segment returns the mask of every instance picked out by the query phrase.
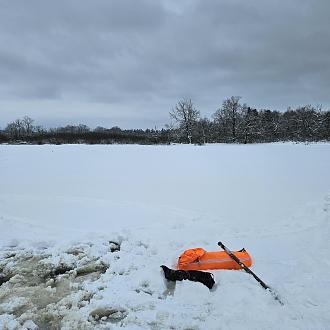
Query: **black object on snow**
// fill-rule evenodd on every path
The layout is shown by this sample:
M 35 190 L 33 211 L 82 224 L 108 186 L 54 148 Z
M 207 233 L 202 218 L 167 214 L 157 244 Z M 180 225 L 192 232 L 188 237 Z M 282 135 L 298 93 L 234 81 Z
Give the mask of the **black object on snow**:
M 191 270 L 193 271 L 187 270 L 189 271 L 181 270 L 174 270 L 169 268 L 162 264 L 161 268 L 163 269 L 165 278 L 168 280 L 173 281 L 177 281 L 188 280 L 201 283 L 208 287 L 209 289 L 213 289 L 212 288 L 215 283 L 214 278 L 212 273 L 200 271 Z
M 269 291 L 273 296 L 275 300 L 277 300 L 281 305 L 285 305 L 284 304 L 280 299 L 278 295 L 279 294 L 276 294 L 272 288 L 271 288 L 264 282 L 252 271 L 238 258 L 221 242 L 218 242 L 218 245 L 226 252 L 228 256 L 234 260 L 243 270 L 253 276 L 257 281 L 264 289 Z

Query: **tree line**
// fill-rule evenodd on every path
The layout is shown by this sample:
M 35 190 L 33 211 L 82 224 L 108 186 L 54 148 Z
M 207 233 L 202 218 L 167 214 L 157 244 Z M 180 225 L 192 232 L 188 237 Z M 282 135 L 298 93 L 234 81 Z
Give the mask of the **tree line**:
M 164 129 L 160 130 L 152 129 L 129 129 L 123 130 L 118 127 L 106 128 L 99 126 L 92 130 L 87 126 L 82 124 L 76 125 L 67 125 L 63 127 L 52 128 L 46 129 L 40 126 L 34 126 L 33 124 L 34 120 L 28 117 L 25 117 L 8 124 L 6 128 L 0 132 L 0 143 L 11 143 L 20 144 L 24 143 L 33 144 L 112 144 L 164 144 L 169 143 L 168 138 L 168 131 Z M 29 121 L 29 126 L 25 125 Z
M 170 113 L 176 127 L 172 132 L 174 139 L 179 142 L 194 143 L 212 143 L 216 142 L 229 143 L 255 143 L 285 141 L 330 141 L 330 111 L 322 111 L 322 106 L 316 106 L 308 105 L 300 106 L 295 109 L 290 107 L 284 112 L 262 109 L 258 110 L 240 102 L 240 96 L 233 96 L 223 101 L 222 106 L 212 115 L 212 119 L 202 118 L 199 111 L 195 107 L 190 99 L 179 101 L 176 106 Z
M 0 143 L 62 144 L 71 143 L 105 144 L 120 143 L 157 144 L 184 143 L 194 144 L 217 143 L 257 143 L 286 141 L 307 142 L 330 141 L 330 111 L 322 110 L 321 106 L 304 105 L 294 109 L 290 107 L 284 112 L 274 110 L 262 109 L 258 110 L 240 102 L 241 98 L 237 96 L 233 96 L 224 100 L 220 108 L 215 111 L 211 118 L 201 116 L 200 111 L 196 109 L 191 99 L 181 99 L 169 113 L 171 122 L 161 129 L 121 129 L 115 126 L 111 128 L 97 127 L 93 130 L 85 125 L 69 125 L 62 127 L 46 129 L 40 126 L 33 125 L 34 120 L 27 116 L 8 124 L 4 130 L 0 130 Z

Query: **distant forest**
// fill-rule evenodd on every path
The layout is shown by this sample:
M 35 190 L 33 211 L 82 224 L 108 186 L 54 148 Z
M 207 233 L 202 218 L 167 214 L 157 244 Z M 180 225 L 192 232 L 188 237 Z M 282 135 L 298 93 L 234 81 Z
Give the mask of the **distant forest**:
M 27 116 L 10 123 L 0 132 L 0 143 L 20 144 L 25 143 L 34 144 L 161 144 L 182 143 L 197 144 L 201 145 L 207 143 L 258 143 L 288 141 L 305 142 L 330 141 L 330 111 L 322 110 L 321 106 L 306 105 L 295 108 L 289 108 L 284 112 L 262 109 L 256 109 L 240 102 L 240 97 L 233 96 L 223 101 L 222 106 L 212 115 L 211 119 L 202 116 L 190 99 L 184 99 L 178 102 L 169 114 L 170 123 L 161 129 L 122 129 L 118 127 L 105 128 L 100 126 L 92 129 L 82 124 L 46 129 L 40 126 L 35 126 L 33 119 Z

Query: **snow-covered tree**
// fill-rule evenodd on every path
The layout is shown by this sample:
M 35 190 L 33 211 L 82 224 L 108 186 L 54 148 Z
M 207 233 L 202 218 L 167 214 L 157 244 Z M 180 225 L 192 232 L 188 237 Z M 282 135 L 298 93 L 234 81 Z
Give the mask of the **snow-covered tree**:
M 215 112 L 213 116 L 215 122 L 225 135 L 229 135 L 232 141 L 236 141 L 237 137 L 237 132 L 240 118 L 242 111 L 242 106 L 239 101 L 242 98 L 239 96 L 232 96 L 223 101 L 222 107 Z
M 187 142 L 191 144 L 193 139 L 193 134 L 198 120 L 200 115 L 199 111 L 195 109 L 191 99 L 185 99 L 178 102 L 175 108 L 170 113 L 170 117 L 178 124 L 179 128 L 184 134 L 186 138 Z

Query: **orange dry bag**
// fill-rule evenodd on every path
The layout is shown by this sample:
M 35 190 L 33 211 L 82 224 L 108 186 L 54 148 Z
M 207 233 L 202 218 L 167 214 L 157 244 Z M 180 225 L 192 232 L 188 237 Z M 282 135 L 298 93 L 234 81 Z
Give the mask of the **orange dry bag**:
M 177 268 L 180 270 L 199 270 L 222 269 L 242 269 L 227 253 L 223 251 L 213 252 L 208 252 L 201 248 L 195 248 L 184 251 L 180 256 L 178 262 Z M 252 259 L 246 250 L 244 249 L 238 251 L 234 251 L 233 254 L 242 261 L 242 263 L 248 267 L 252 266 Z

